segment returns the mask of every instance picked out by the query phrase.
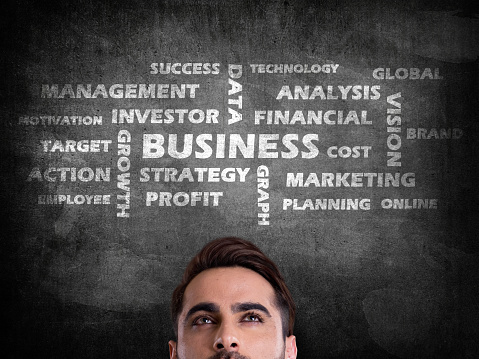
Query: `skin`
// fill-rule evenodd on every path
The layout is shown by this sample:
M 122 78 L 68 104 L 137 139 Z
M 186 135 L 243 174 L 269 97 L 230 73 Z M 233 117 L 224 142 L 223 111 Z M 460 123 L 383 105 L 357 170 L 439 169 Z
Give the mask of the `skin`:
M 262 276 L 251 270 L 242 267 L 216 268 L 203 271 L 192 280 L 185 290 L 183 301 L 183 308 L 178 321 L 178 342 L 169 341 L 170 359 L 221 359 L 225 358 L 244 359 L 295 359 L 297 355 L 296 341 L 295 336 L 283 337 L 281 317 L 278 309 L 275 304 L 275 293 L 273 287 Z

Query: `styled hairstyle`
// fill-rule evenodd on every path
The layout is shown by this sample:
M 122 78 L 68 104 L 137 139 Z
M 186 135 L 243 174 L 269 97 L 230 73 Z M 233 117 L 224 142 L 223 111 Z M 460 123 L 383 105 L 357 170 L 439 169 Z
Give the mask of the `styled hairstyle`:
M 203 271 L 209 269 L 223 267 L 243 267 L 251 270 L 257 273 L 266 279 L 274 289 L 276 297 L 276 305 L 281 314 L 282 324 L 282 329 L 284 337 L 292 335 L 294 324 L 296 308 L 292 297 L 278 268 L 257 246 L 250 242 L 239 238 L 231 237 L 215 239 L 206 244 L 200 252 L 191 260 L 186 269 L 181 281 L 172 294 L 171 313 L 175 334 L 178 337 L 178 318 L 182 310 L 184 293 L 189 283 L 199 274 Z

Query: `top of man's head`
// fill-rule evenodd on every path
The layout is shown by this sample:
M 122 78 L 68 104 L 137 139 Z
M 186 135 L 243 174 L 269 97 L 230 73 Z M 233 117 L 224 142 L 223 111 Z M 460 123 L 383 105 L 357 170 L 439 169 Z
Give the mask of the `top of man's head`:
M 171 311 L 175 334 L 178 335 L 178 318 L 181 312 L 183 304 L 183 297 L 187 286 L 198 274 L 208 269 L 224 267 L 243 267 L 251 270 L 257 273 L 263 277 L 270 283 L 274 290 L 276 295 L 276 304 L 281 313 L 282 321 L 283 333 L 285 337 L 292 335 L 296 310 L 294 302 L 282 276 L 277 267 L 257 246 L 250 242 L 239 238 L 231 237 L 227 237 L 214 240 L 206 244 L 196 256 L 191 260 L 186 269 L 179 285 L 174 291 L 172 296 Z

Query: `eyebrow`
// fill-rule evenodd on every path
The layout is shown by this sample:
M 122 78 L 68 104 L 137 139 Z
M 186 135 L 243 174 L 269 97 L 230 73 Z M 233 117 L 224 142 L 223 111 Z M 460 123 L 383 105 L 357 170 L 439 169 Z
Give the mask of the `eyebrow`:
M 269 317 L 271 317 L 271 315 L 266 307 L 265 307 L 259 303 L 249 302 L 246 302 L 242 303 L 237 303 L 233 305 L 232 305 L 231 309 L 233 313 L 245 312 L 246 311 L 257 310 L 261 311 L 267 315 Z
M 258 310 L 263 312 L 266 316 L 271 317 L 270 313 L 266 307 L 259 303 L 249 302 L 245 302 L 241 303 L 237 303 L 231 306 L 232 313 L 237 313 L 249 311 L 254 310 Z M 198 312 L 203 311 L 211 313 L 217 313 L 221 310 L 217 304 L 209 302 L 202 302 L 193 306 L 187 313 L 183 322 L 186 323 L 190 317 L 194 314 Z
M 219 312 L 219 306 L 213 303 L 209 302 L 202 302 L 193 306 L 186 314 L 184 322 L 186 323 L 191 316 L 195 313 L 201 311 L 209 312 L 211 313 L 215 313 Z

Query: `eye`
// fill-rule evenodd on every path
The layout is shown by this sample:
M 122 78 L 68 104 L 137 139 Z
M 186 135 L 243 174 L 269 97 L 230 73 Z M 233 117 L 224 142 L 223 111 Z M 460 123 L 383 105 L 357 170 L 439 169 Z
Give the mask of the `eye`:
M 255 313 L 247 313 L 243 319 L 244 322 L 263 322 L 263 320 L 261 316 Z
M 214 324 L 213 320 L 211 318 L 204 316 L 200 316 L 193 321 L 193 325 L 201 325 Z

